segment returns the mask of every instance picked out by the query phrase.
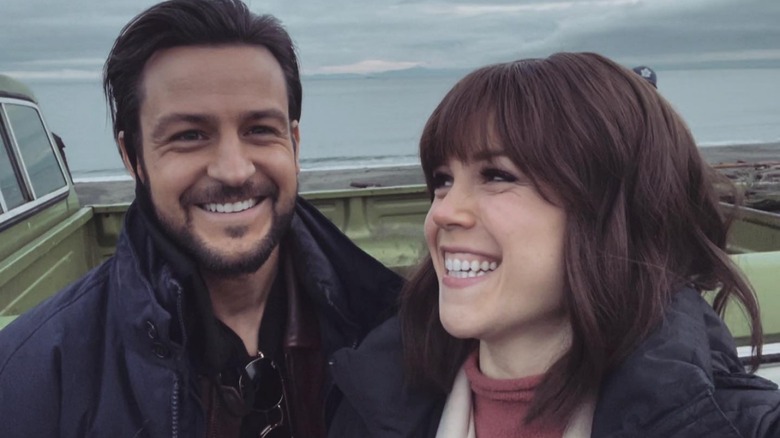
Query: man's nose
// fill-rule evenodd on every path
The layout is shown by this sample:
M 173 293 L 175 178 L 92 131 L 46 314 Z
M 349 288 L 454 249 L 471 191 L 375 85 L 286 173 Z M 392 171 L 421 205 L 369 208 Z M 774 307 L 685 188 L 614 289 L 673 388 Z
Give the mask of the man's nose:
M 214 152 L 213 160 L 209 163 L 207 172 L 208 176 L 228 186 L 241 186 L 256 172 L 255 165 L 247 154 L 248 152 L 247 147 L 243 144 L 238 136 L 230 136 L 221 139 Z

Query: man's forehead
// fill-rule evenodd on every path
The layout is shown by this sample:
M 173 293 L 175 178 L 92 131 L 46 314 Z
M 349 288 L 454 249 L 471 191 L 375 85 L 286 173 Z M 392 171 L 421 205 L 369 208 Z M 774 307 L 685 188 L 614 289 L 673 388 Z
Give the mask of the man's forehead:
M 141 77 L 142 81 L 147 80 L 154 75 L 167 75 L 173 78 L 185 78 L 192 77 L 194 72 L 198 75 L 207 74 L 217 75 L 222 72 L 227 76 L 238 74 L 242 74 L 249 78 L 259 78 L 277 79 L 284 83 L 284 74 L 280 64 L 269 50 L 265 46 L 240 44 L 236 45 L 178 46 L 157 50 L 145 63 Z
M 216 46 L 180 46 L 158 50 L 146 63 L 139 79 L 139 95 L 142 104 L 148 97 L 157 100 L 171 98 L 181 101 L 194 101 L 204 96 L 232 95 L 236 98 L 242 98 L 275 101 L 287 111 L 288 95 L 284 74 L 281 67 L 270 51 L 262 46 L 240 45 L 220 45 Z

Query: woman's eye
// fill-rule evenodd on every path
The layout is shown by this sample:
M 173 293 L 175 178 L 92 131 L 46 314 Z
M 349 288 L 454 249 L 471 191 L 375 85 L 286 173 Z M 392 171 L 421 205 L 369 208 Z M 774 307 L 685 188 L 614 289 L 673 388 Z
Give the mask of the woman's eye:
M 434 190 L 442 188 L 446 188 L 452 186 L 452 178 L 449 174 L 442 172 L 434 172 L 431 179 Z
M 499 169 L 487 168 L 489 169 L 485 169 L 481 172 L 483 179 L 487 182 L 515 182 L 519 179 L 510 173 Z

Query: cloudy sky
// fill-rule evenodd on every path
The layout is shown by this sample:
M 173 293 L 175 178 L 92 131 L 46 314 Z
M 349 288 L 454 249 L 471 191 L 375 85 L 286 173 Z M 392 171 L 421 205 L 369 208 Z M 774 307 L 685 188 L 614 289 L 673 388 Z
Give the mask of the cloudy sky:
M 253 11 L 272 13 L 284 22 L 298 45 L 304 74 L 384 71 L 418 66 L 429 68 L 470 68 L 488 63 L 533 56 L 542 56 L 558 51 L 597 51 L 626 64 L 666 65 L 715 62 L 780 64 L 780 1 L 774 0 L 515 0 L 248 0 Z M 0 0 L 0 71 L 22 78 L 96 79 L 111 45 L 123 24 L 155 1 L 149 0 Z

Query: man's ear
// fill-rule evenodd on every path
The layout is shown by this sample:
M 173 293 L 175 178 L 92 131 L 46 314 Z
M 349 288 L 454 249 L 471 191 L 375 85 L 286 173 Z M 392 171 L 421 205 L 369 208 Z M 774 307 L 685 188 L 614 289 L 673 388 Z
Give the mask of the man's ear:
M 117 142 L 119 146 L 123 163 L 125 167 L 134 179 L 140 179 L 141 182 L 145 182 L 145 176 L 143 173 L 143 167 L 138 163 L 139 155 L 137 151 L 135 155 L 136 161 L 136 166 L 134 166 L 129 158 L 127 151 L 127 145 L 125 141 L 124 131 L 120 131 L 117 136 Z
M 294 152 L 295 156 L 296 166 L 296 174 L 300 174 L 300 136 L 299 123 L 297 120 L 293 120 L 290 124 L 291 140 L 292 138 Z

